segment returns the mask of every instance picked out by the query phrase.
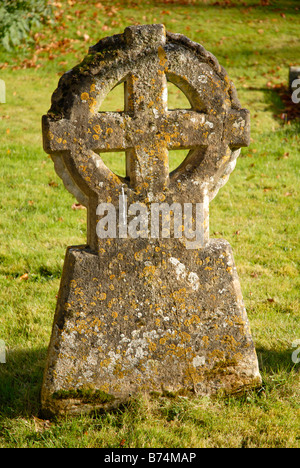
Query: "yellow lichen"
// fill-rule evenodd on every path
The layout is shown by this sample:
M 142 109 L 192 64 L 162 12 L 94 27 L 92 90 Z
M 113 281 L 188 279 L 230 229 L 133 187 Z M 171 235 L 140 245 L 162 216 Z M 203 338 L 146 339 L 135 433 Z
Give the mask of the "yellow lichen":
M 89 94 L 85 92 L 81 94 L 81 100 L 83 101 L 87 101 L 89 98 Z

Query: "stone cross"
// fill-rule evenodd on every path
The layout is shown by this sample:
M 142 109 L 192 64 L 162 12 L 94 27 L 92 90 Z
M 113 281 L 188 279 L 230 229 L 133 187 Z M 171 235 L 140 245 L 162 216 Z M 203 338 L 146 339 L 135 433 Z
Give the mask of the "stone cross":
M 209 394 L 223 390 L 231 392 L 243 387 L 252 387 L 260 382 L 257 361 L 230 246 L 225 240 L 209 240 L 209 203 L 228 179 L 234 167 L 241 147 L 249 144 L 249 112 L 240 106 L 234 86 L 215 57 L 198 44 L 181 35 L 166 32 L 163 25 L 129 26 L 124 33 L 103 39 L 91 49 L 83 62 L 62 77 L 52 99 L 51 109 L 43 119 L 44 150 L 52 155 L 56 170 L 67 188 L 88 210 L 87 246 L 70 247 L 67 251 L 50 344 L 42 391 L 42 405 L 45 413 L 81 412 L 117 406 L 138 392 L 164 391 Z M 124 83 L 124 112 L 100 112 L 102 101 L 113 87 Z M 126 152 L 126 178 L 118 177 L 102 161 L 101 152 Z M 190 109 L 168 110 L 167 81 L 174 83 L 188 97 Z M 168 152 L 176 149 L 189 149 L 187 157 L 175 171 L 169 173 Z

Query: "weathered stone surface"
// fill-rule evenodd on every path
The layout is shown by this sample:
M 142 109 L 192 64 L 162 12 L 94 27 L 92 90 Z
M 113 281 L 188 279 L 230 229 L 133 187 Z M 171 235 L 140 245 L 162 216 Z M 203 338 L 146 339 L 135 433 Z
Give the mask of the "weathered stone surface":
M 230 245 L 224 240 L 211 240 L 206 248 L 190 251 L 172 239 L 150 241 L 144 240 L 126 241 L 118 246 L 117 256 L 111 244 L 99 258 L 86 247 L 70 247 L 67 252 L 51 343 L 42 404 L 52 412 L 80 411 L 96 408 L 111 408 L 127 400 L 129 396 L 143 391 L 210 394 L 223 390 L 230 393 L 258 384 L 260 380 L 253 343 Z M 100 391 L 101 398 L 89 401 L 75 394 L 74 390 L 95 392 Z
M 117 205 L 122 188 L 130 199 L 147 203 L 166 200 L 198 203 L 208 194 L 210 201 L 226 182 L 235 165 L 241 146 L 247 146 L 250 140 L 249 111 L 241 109 L 234 86 L 216 59 L 200 45 L 193 42 L 181 35 L 166 33 L 162 25 L 127 27 L 124 34 L 104 39 L 91 49 L 90 53 L 82 63 L 62 77 L 52 99 L 52 107 L 43 120 L 44 149 L 52 155 L 56 170 L 68 189 L 80 202 L 88 207 L 88 245 L 96 251 L 99 247 L 95 226 L 98 221 L 94 214 L 96 205 L 109 201 Z M 120 113 L 114 112 L 98 113 L 101 103 L 110 90 L 118 84 L 125 82 L 125 111 Z M 119 178 L 102 163 L 101 152 L 125 150 L 127 162 L 127 179 Z M 167 110 L 167 80 L 171 81 L 185 93 L 191 104 L 191 110 Z M 170 174 L 168 168 L 168 150 L 190 147 L 190 152 L 182 165 Z
M 241 147 L 250 144 L 249 112 L 240 107 L 233 84 L 215 58 L 201 46 L 180 35 L 167 33 L 162 25 L 128 27 L 123 34 L 101 40 L 90 52 L 84 61 L 62 77 L 52 99 L 52 107 L 43 120 L 44 148 L 53 158 L 57 172 L 70 192 L 88 208 L 88 246 L 68 248 L 66 256 L 42 390 L 42 405 L 45 413 L 79 412 L 116 406 L 137 392 L 148 391 L 195 392 L 199 394 L 212 394 L 219 391 L 232 392 L 259 384 L 260 378 L 255 351 L 230 246 L 225 240 L 209 240 L 209 202 L 226 182 L 235 165 Z M 171 220 L 162 214 L 164 235 L 145 226 L 136 237 L 127 226 L 124 234 L 125 210 L 127 206 L 145 208 L 144 219 L 152 223 L 154 216 L 151 210 L 155 203 L 171 207 L 196 204 L 200 211 L 201 236 L 192 250 L 188 246 L 188 228 L 185 224 L 181 235 L 175 236 L 175 224 L 168 230 L 164 222 Z M 108 92 L 121 81 L 125 88 L 125 112 L 98 112 L 100 104 Z M 126 151 L 127 173 L 125 178 L 118 177 L 105 166 L 101 158 L 101 151 Z M 167 79 L 183 90 L 191 104 L 191 109 L 170 111 L 167 106 Z M 117 226 L 104 238 L 99 237 L 99 228 L 104 212 L 98 206 L 113 207 Z M 177 148 L 191 149 L 186 159 L 174 172 L 169 173 L 168 152 Z

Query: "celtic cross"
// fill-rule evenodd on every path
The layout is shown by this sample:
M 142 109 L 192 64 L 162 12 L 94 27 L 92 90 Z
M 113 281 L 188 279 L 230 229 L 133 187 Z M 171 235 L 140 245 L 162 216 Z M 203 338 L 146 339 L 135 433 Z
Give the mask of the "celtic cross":
M 114 408 L 127 401 L 133 395 L 146 392 L 211 395 L 221 391 L 230 393 L 262 384 L 257 360 L 231 248 L 225 239 L 208 239 L 208 204 L 226 182 L 235 165 L 241 147 L 249 145 L 249 112 L 241 108 L 233 84 L 215 57 L 198 44 L 181 35 L 166 32 L 163 25 L 130 26 L 121 34 L 99 40 L 82 63 L 63 75 L 53 96 L 51 109 L 43 119 L 44 148 L 53 158 L 57 172 L 70 192 L 88 208 L 88 237 L 86 246 L 72 246 L 67 249 L 41 393 L 42 409 L 45 415 L 86 412 Z M 125 108 L 123 112 L 99 112 L 103 99 L 119 83 L 125 83 Z M 126 153 L 126 176 L 122 178 L 113 173 L 103 162 L 101 155 L 109 151 Z M 189 99 L 190 109 L 168 110 L 167 81 L 176 85 Z M 168 159 L 169 151 L 188 148 L 188 154 L 179 167 L 170 173 Z M 119 236 L 110 225 L 102 237 L 101 228 L 109 220 L 103 210 L 111 211 L 119 224 Z M 201 235 L 189 248 L 188 240 L 199 220 Z M 128 202 L 128 232 L 120 228 L 125 226 L 122 199 Z M 136 207 L 144 214 L 133 219 Z M 171 212 L 173 217 L 172 236 L 170 225 Z M 151 218 L 151 228 L 145 223 Z M 196 210 L 185 210 L 196 205 Z M 139 234 L 135 228 L 139 223 Z
M 95 229 L 96 221 L 95 208 L 99 202 L 109 199 L 116 203 L 121 190 L 134 197 L 149 202 L 163 199 L 199 202 L 207 198 L 209 202 L 228 178 L 234 167 L 239 148 L 249 144 L 249 114 L 247 110 L 241 109 L 233 86 L 226 73 L 214 57 L 201 46 L 180 35 L 166 33 L 163 25 L 129 26 L 123 34 L 102 40 L 90 50 L 90 55 L 78 66 L 63 76 L 53 97 L 52 107 L 43 121 L 44 149 L 53 156 L 56 169 L 67 187 L 79 201 L 89 208 L 88 244 L 96 250 L 97 244 Z M 125 112 L 98 112 L 101 103 L 110 90 L 121 82 L 125 83 Z M 126 178 L 122 179 L 110 171 L 101 160 L 101 153 L 111 151 L 126 151 Z M 191 103 L 191 109 L 181 110 L 168 110 L 167 81 L 171 81 L 183 91 Z M 177 170 L 169 174 L 168 152 L 175 149 L 190 149 L 189 154 Z

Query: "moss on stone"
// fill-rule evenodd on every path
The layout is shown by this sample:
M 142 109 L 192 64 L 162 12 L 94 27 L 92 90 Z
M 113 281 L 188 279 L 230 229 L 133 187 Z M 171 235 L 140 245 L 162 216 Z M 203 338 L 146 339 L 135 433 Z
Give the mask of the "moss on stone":
M 60 390 L 54 393 L 52 397 L 56 400 L 77 399 L 81 400 L 84 403 L 107 403 L 116 400 L 114 396 L 105 392 L 101 390 L 96 390 L 80 388 L 81 389 Z
M 204 371 L 205 376 L 209 378 L 210 377 L 215 377 L 215 375 L 228 375 L 232 374 L 232 368 L 238 365 L 236 359 L 231 359 L 227 358 L 229 359 L 222 360 L 215 363 L 212 369 L 208 369 Z

